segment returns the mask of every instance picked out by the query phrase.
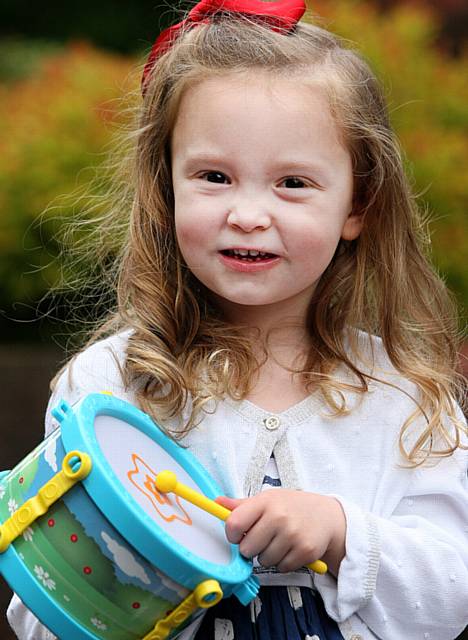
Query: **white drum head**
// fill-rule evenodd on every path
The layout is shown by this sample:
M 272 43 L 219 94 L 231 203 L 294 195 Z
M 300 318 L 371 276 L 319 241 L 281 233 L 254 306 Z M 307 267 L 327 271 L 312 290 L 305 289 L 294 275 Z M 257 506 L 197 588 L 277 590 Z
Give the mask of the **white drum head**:
M 179 463 L 154 441 L 144 433 L 123 420 L 107 415 L 98 415 L 93 423 L 97 441 L 107 462 L 125 489 L 151 519 L 173 539 L 175 544 L 210 562 L 227 565 L 231 560 L 231 548 L 225 536 L 224 525 L 216 518 L 173 494 L 162 494 L 157 490 L 154 481 L 159 471 L 168 470 L 172 471 L 177 475 L 178 481 L 201 493 L 204 493 Z

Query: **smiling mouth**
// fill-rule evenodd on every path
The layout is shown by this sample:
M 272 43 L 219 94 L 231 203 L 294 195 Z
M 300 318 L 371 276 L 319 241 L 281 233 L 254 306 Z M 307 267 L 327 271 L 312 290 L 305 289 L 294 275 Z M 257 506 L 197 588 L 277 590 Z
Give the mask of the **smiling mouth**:
M 225 256 L 236 259 L 240 261 L 247 262 L 260 262 L 278 257 L 277 255 L 270 253 L 262 252 L 254 250 L 245 250 L 230 249 L 226 250 L 222 250 L 220 253 Z

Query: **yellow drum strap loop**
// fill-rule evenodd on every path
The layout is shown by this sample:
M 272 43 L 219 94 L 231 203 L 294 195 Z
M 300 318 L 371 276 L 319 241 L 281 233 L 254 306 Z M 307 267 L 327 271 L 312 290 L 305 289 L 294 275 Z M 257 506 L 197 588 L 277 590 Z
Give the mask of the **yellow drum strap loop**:
M 167 616 L 157 622 L 153 630 L 145 636 L 142 640 L 164 640 L 168 637 L 172 630 L 178 627 L 183 623 L 199 608 L 210 608 L 219 602 L 224 595 L 219 584 L 216 580 L 206 580 L 199 584 L 192 593 Z
M 62 464 L 62 469 L 40 488 L 37 494 L 28 500 L 0 526 L 0 553 L 5 552 L 11 543 L 18 537 L 38 518 L 48 511 L 49 507 L 59 499 L 77 483 L 83 479 L 91 472 L 92 462 L 88 454 L 78 451 L 71 451 L 65 457 Z

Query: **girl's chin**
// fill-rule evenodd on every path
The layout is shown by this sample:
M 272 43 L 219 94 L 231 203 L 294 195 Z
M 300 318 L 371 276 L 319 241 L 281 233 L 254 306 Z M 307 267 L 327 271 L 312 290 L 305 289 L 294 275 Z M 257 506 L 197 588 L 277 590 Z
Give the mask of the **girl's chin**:
M 280 295 L 262 296 L 249 293 L 248 295 L 244 294 L 232 294 L 232 295 L 220 293 L 216 293 L 215 297 L 221 307 L 221 308 L 244 307 L 248 309 L 261 308 L 267 307 L 279 304 L 289 298 Z

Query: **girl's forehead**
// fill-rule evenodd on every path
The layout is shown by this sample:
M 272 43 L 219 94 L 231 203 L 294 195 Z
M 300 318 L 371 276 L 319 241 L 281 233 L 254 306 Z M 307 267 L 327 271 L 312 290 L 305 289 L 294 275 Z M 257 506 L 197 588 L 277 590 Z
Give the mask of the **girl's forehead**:
M 320 103 L 322 113 L 327 116 L 331 115 L 327 90 L 320 79 L 311 77 L 278 75 L 262 70 L 249 70 L 242 72 L 234 72 L 213 75 L 208 77 L 202 78 L 188 86 L 182 95 L 178 106 L 176 120 L 188 110 L 196 104 L 200 108 L 203 104 L 210 105 L 216 100 L 219 108 L 221 106 L 230 111 L 230 102 L 221 99 L 228 93 L 239 104 L 245 102 L 246 109 L 254 101 L 263 100 L 271 107 L 279 110 L 284 109 L 289 110 L 304 109 L 307 105 Z M 203 111 L 199 114 L 203 118 Z
M 298 77 L 276 76 L 266 72 L 255 74 L 249 72 L 219 74 L 203 79 L 189 87 L 180 99 L 171 137 L 177 137 L 177 130 L 191 131 L 203 129 L 207 132 L 217 122 L 218 130 L 222 127 L 234 130 L 240 127 L 248 128 L 255 123 L 262 129 L 267 121 L 275 121 L 278 127 L 287 128 L 296 127 L 290 132 L 293 137 L 310 122 L 315 125 L 320 122 L 321 127 L 329 132 L 329 138 L 342 139 L 340 128 L 333 115 L 328 94 L 321 82 L 301 82 Z M 239 135 L 247 135 L 247 130 L 243 134 L 241 129 Z
M 200 156 L 207 157 L 216 152 L 226 154 L 233 158 L 248 157 L 250 161 L 268 158 L 283 158 L 297 156 L 305 161 L 312 152 L 330 166 L 335 162 L 343 160 L 347 163 L 347 151 L 341 143 L 340 134 L 331 113 L 327 96 L 322 87 L 299 83 L 289 78 L 272 78 L 270 74 L 253 79 L 247 75 L 236 75 L 208 78 L 193 86 L 187 92 L 181 102 L 172 137 L 172 150 L 185 159 Z

